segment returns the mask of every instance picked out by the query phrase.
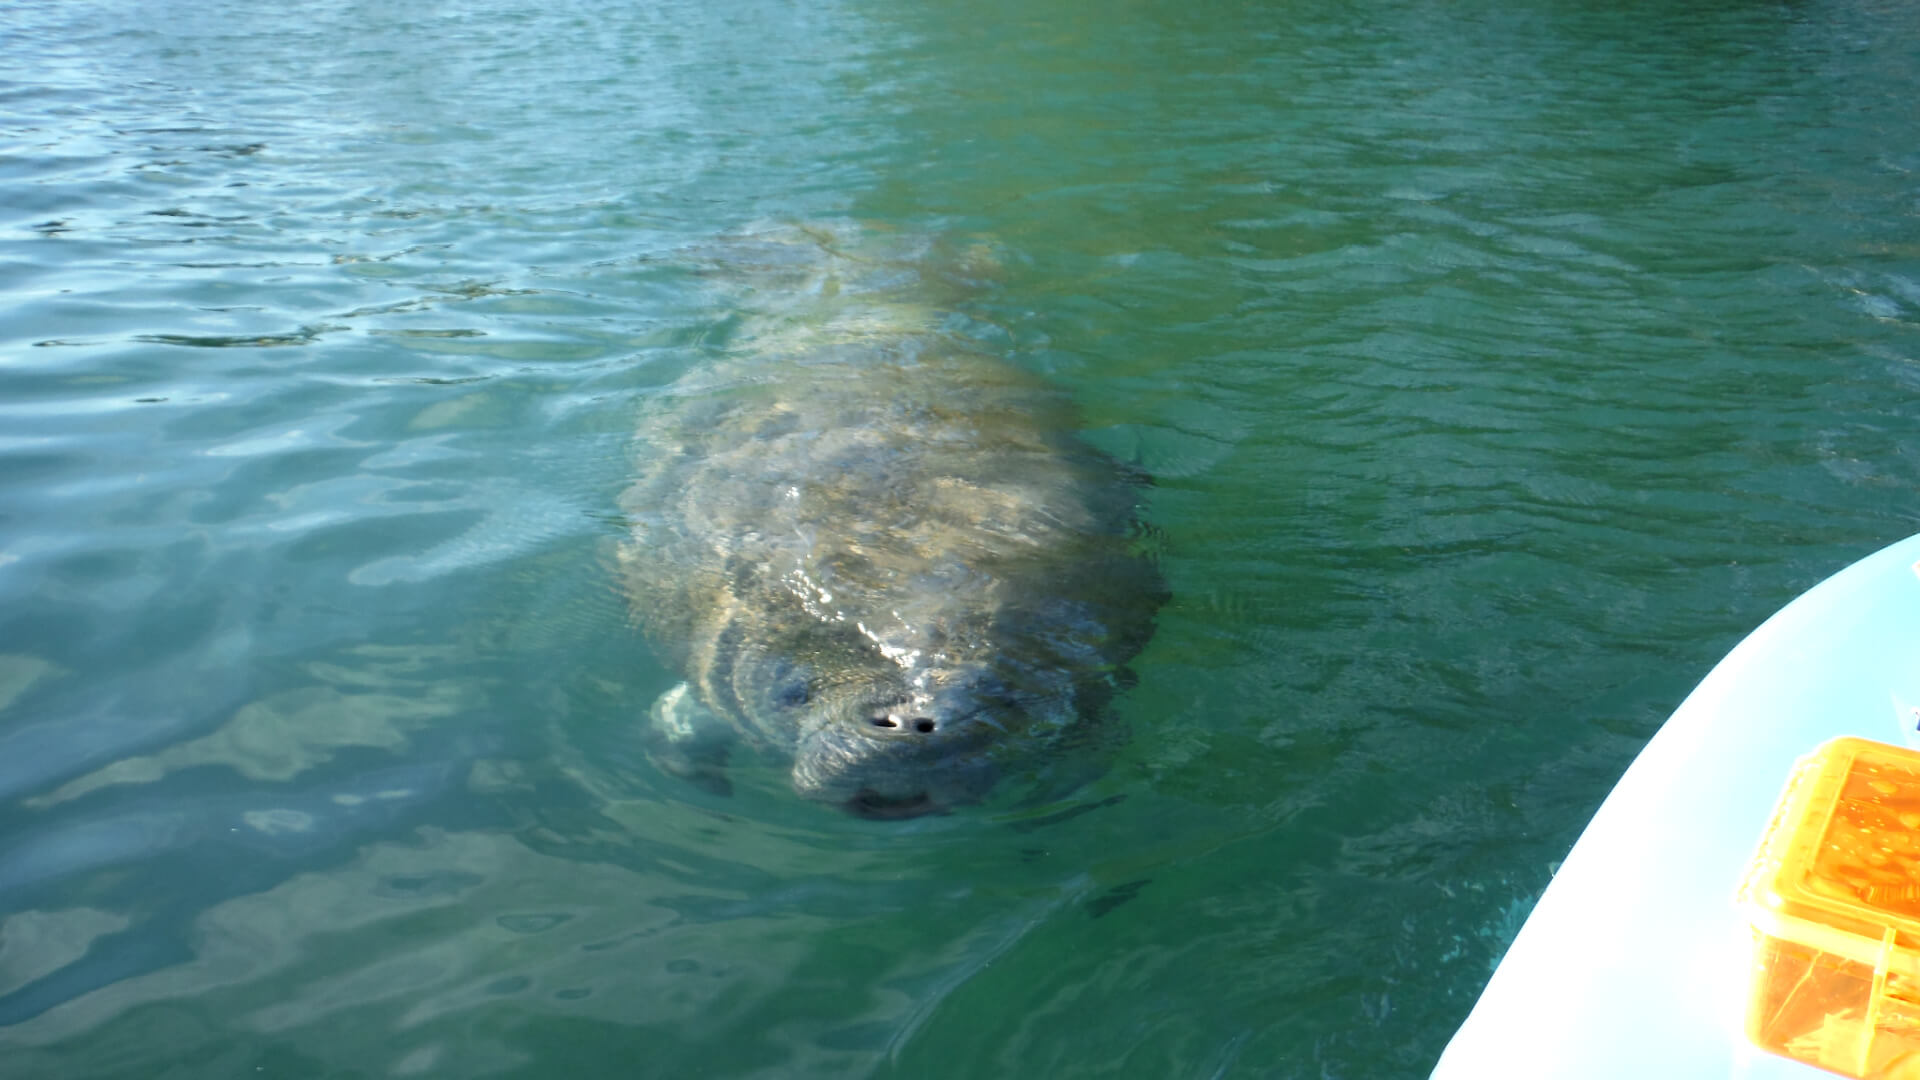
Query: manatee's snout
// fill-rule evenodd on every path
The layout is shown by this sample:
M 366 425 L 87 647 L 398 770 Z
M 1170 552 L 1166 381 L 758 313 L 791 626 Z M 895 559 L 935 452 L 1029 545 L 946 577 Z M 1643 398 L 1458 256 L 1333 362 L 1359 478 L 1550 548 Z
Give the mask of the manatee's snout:
M 796 756 L 793 776 L 796 789 L 808 797 L 839 804 L 864 817 L 899 818 L 943 811 L 952 805 L 976 801 L 992 786 L 996 775 L 987 754 L 996 736 L 1007 730 L 999 715 L 1012 705 L 1002 685 L 987 673 L 967 672 L 930 674 L 899 693 L 862 702 L 842 723 L 828 725 L 815 732 Z
M 1007 703 L 1007 695 L 996 679 L 983 673 L 946 680 L 932 689 L 917 688 L 894 699 L 872 703 L 865 710 L 866 721 L 875 737 L 918 738 L 925 742 L 963 740 L 983 737 L 997 726 L 990 713 Z

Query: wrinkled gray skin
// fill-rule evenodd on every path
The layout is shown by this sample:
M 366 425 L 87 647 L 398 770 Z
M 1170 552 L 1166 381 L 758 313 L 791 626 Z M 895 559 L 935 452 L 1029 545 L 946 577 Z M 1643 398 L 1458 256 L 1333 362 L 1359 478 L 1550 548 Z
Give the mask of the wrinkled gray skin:
M 791 784 L 800 795 L 875 817 L 911 816 L 977 800 L 1007 771 L 1037 776 L 1056 758 L 1100 741 L 1101 713 L 1147 639 L 1166 590 L 1153 564 L 1134 550 L 1142 477 L 1075 439 L 1072 404 L 1057 390 L 937 326 L 927 299 L 953 290 L 926 266 L 933 256 L 855 257 L 846 232 L 798 231 L 761 245 L 750 275 L 791 293 L 791 302 L 766 301 L 724 358 L 669 386 L 638 427 L 637 479 L 621 501 L 631 532 L 619 559 L 634 613 L 656 647 L 687 679 L 653 706 L 655 760 L 668 769 L 721 787 L 727 734 L 792 759 Z

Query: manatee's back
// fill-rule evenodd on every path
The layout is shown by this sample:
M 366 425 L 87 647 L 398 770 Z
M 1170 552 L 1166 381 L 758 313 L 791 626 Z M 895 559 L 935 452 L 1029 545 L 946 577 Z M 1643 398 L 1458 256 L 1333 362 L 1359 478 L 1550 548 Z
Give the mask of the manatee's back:
M 1102 669 L 1120 666 L 1144 645 L 1165 590 L 1153 566 L 1132 549 L 1141 477 L 1073 437 L 1076 415 L 1066 394 L 939 328 L 929 309 L 895 289 L 820 289 L 760 323 L 727 356 L 686 376 L 650 404 L 638 427 L 635 481 L 623 500 L 633 536 L 621 557 L 635 612 L 667 659 L 684 667 L 726 627 L 748 618 L 772 639 L 825 620 L 995 620 L 1004 633 L 1011 611 L 1036 629 L 1035 662 Z
M 893 592 L 914 575 L 972 572 L 1015 574 L 1024 566 L 1058 575 L 1062 564 L 1124 558 L 1138 495 L 1138 477 L 1070 435 L 1071 412 L 1060 394 L 989 358 L 959 352 L 931 358 L 924 339 L 914 340 L 921 354 L 910 361 L 863 348 L 857 356 L 797 356 L 765 380 L 713 381 L 710 372 L 678 390 L 640 426 L 638 476 L 623 501 L 634 532 L 629 572 L 638 577 L 648 616 L 721 604 L 720 592 L 781 591 L 814 566 L 836 574 L 842 605 L 859 605 L 854 589 Z

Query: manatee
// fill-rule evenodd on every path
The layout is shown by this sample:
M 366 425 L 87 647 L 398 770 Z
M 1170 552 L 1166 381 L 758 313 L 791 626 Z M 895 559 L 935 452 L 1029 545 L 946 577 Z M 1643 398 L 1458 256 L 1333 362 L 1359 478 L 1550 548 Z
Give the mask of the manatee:
M 844 229 L 796 229 L 700 260 L 712 277 L 744 279 L 745 308 L 720 353 L 652 396 L 636 426 L 634 480 L 620 500 L 626 528 L 617 563 L 633 614 L 659 655 L 685 677 L 650 709 L 652 757 L 666 770 L 724 789 L 728 748 L 742 742 L 790 767 L 796 793 L 870 817 L 907 817 L 980 801 L 1004 776 L 1021 775 L 1040 793 L 1088 770 L 1061 764 L 1093 758 L 1116 740 L 1108 702 L 1132 677 L 1126 665 L 1147 644 L 1168 589 L 1142 546 L 1145 475 L 1080 440 L 1073 403 L 1063 390 L 1010 363 L 959 327 L 948 305 L 994 262 L 979 245 L 952 252 Z

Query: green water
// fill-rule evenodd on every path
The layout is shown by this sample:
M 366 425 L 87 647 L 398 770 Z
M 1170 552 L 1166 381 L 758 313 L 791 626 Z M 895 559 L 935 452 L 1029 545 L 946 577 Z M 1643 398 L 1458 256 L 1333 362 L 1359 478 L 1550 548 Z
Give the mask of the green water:
M 1905 3 L 978 2 L 242 4 L 39 0 L 0 7 L 0 800 L 0 1074 L 9 1077 L 681 1076 L 1421 1077 L 1589 814 L 1662 719 L 1735 640 L 1803 588 L 1920 524 L 1920 12 Z M 723 799 L 653 771 L 635 737 L 648 703 L 672 681 L 633 633 L 606 566 L 636 406 L 728 343 L 727 286 L 678 255 L 773 221 L 992 238 L 1005 274 L 964 308 L 970 334 L 1074 393 L 1090 440 L 1156 474 L 1148 505 L 1174 597 L 1119 709 L 1133 736 L 1113 769 L 1048 817 L 985 810 L 893 823 L 858 821 L 754 783 Z

